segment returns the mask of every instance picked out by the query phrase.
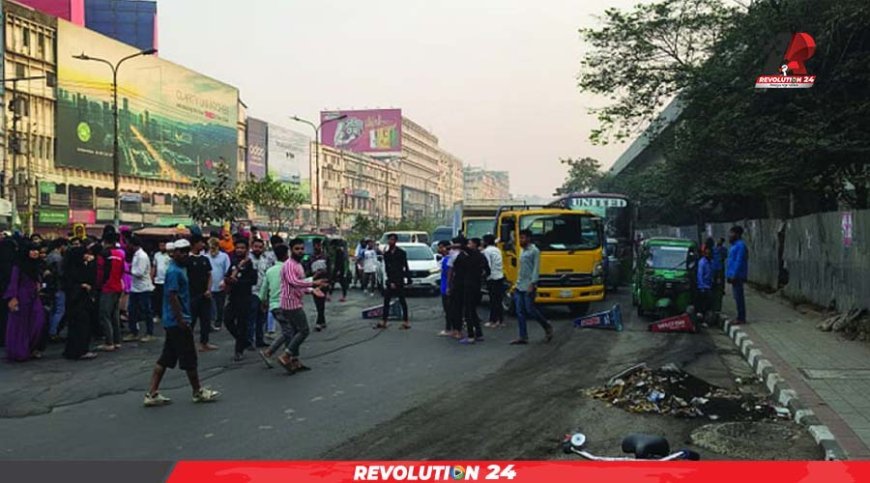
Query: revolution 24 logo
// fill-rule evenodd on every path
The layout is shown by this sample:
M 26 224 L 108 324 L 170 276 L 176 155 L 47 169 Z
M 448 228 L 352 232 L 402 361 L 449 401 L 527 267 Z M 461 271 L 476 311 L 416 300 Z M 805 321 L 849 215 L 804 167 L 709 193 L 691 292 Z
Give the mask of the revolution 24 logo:
M 792 36 L 784 55 L 785 62 L 778 67 L 779 73 L 772 75 L 762 75 L 757 78 L 755 87 L 760 89 L 775 88 L 811 88 L 815 81 L 815 76 L 808 74 L 805 64 L 815 53 L 816 44 L 812 36 L 806 33 L 796 33 Z

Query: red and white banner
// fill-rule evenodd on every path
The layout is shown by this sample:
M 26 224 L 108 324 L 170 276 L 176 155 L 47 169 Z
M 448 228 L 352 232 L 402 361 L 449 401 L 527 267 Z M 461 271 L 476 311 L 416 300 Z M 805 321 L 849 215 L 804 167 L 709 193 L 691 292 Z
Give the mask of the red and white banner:
M 620 463 L 605 463 L 578 461 L 519 461 L 381 462 L 179 462 L 168 479 L 168 483 L 197 483 L 210 482 L 233 483 L 329 483 L 365 481 L 400 482 L 413 481 L 508 481 L 520 483 L 576 483 L 605 482 L 610 483 L 677 482 L 732 483 L 753 481 L 819 483 L 857 482 L 870 481 L 870 462 L 656 462 L 644 461 Z

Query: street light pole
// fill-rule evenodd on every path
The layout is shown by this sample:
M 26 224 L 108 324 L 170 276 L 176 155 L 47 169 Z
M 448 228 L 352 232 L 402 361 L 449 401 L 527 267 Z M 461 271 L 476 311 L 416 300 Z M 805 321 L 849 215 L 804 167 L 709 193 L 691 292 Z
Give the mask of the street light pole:
M 315 223 L 318 230 L 320 229 L 321 215 L 320 203 L 321 193 L 320 162 L 319 164 L 320 142 L 320 130 L 326 123 L 341 120 L 347 118 L 347 115 L 342 115 L 335 118 L 322 121 L 319 125 L 315 125 L 313 122 L 303 119 L 298 116 L 292 116 L 291 119 L 298 122 L 306 124 L 313 128 L 315 135 L 315 171 L 317 183 L 315 211 Z
M 108 65 L 112 71 L 113 111 L 113 185 L 114 189 L 113 212 L 113 222 L 116 227 L 120 225 L 120 193 L 119 189 L 120 181 L 119 125 L 118 86 L 118 71 L 122 63 L 128 60 L 141 56 L 157 54 L 157 49 L 147 49 L 127 56 L 120 59 L 114 64 L 105 59 L 88 56 L 84 53 L 72 57 L 79 60 L 94 61 Z

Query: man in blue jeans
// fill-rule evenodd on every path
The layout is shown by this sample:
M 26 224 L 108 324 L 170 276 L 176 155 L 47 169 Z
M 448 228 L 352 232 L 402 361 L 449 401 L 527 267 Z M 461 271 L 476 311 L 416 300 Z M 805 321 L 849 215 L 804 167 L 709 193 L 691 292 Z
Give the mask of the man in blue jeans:
M 528 344 L 527 318 L 531 318 L 537 321 L 545 331 L 545 342 L 551 342 L 553 335 L 553 328 L 536 307 L 534 303 L 536 287 L 539 278 L 540 258 L 540 251 L 532 242 L 532 232 L 526 229 L 520 231 L 519 241 L 522 248 L 519 263 L 519 270 L 514 297 L 519 329 L 519 338 L 511 342 L 511 345 L 523 345 Z
M 748 277 L 748 250 L 742 238 L 743 232 L 743 228 L 739 226 L 735 226 L 730 229 L 729 234 L 730 248 L 727 260 L 726 273 L 726 280 L 731 284 L 737 310 L 737 317 L 733 324 L 746 324 L 746 315 L 744 289 L 744 285 Z

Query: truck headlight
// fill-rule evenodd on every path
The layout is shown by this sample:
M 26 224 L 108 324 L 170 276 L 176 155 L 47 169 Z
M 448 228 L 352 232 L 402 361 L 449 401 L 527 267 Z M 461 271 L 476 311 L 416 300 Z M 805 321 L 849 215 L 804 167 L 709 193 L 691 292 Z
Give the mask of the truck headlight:
M 598 277 L 604 274 L 604 267 L 602 262 L 597 262 L 592 272 L 592 276 L 594 277 Z

